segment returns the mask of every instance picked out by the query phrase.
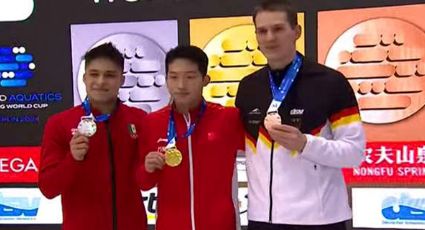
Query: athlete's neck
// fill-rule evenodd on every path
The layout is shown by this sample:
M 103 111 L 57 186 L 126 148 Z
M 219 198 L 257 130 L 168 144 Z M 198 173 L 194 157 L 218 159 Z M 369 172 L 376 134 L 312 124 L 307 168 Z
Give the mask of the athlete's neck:
M 268 65 L 272 70 L 283 69 L 290 64 L 293 60 L 295 56 L 296 52 L 296 50 L 294 50 L 288 55 L 286 55 L 279 58 L 273 59 L 268 59 Z
M 191 111 L 198 107 L 202 100 L 202 97 L 200 97 L 193 100 L 188 103 L 181 103 L 175 102 L 174 105 L 177 112 L 183 114 L 187 114 Z
M 117 103 L 117 101 L 110 102 L 106 103 L 102 102 L 101 103 L 97 103 L 93 101 L 90 101 L 90 104 L 92 108 L 99 111 L 100 113 L 105 114 L 110 114 L 115 110 Z

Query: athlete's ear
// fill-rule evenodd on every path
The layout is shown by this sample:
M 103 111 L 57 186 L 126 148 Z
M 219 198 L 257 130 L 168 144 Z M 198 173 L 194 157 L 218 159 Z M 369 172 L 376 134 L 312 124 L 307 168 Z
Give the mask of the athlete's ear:
M 203 85 L 204 87 L 208 85 L 210 81 L 210 77 L 208 74 L 204 76 L 203 79 Z
M 300 25 L 296 25 L 294 29 L 295 29 L 295 31 L 296 35 L 295 40 L 297 40 L 301 37 L 302 31 L 302 27 Z

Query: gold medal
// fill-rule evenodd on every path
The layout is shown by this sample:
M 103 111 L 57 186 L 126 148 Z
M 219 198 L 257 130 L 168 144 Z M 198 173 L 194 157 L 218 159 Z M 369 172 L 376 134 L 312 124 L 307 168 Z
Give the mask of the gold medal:
M 180 165 L 180 164 L 182 160 L 182 154 L 177 148 L 173 147 L 171 148 L 167 148 L 165 151 L 165 162 L 168 166 L 172 167 L 176 167 L 176 166 Z

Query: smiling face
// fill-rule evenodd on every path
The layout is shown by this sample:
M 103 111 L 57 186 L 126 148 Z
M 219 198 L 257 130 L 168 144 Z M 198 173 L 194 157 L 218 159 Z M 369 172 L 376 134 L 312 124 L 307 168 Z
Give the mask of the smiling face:
M 255 20 L 256 36 L 260 49 L 267 59 L 270 66 L 275 69 L 284 68 L 287 64 L 291 62 L 295 55 L 296 51 L 296 40 L 301 36 L 301 27 L 298 25 L 292 27 L 288 21 L 287 13 L 282 11 L 260 11 L 256 16 Z
M 207 85 L 209 81 L 209 77 L 207 75 L 205 76 L 201 73 L 197 64 L 196 63 L 184 58 L 177 58 L 172 61 L 168 66 L 167 79 L 167 86 L 169 91 L 178 110 L 181 108 L 184 110 L 192 109 L 198 106 L 202 99 L 202 93 L 203 87 Z
M 87 95 L 90 99 L 90 103 L 95 107 L 99 109 L 106 107 L 114 106 L 117 100 L 118 90 L 119 92 L 120 86 L 124 83 L 124 78 L 122 70 L 119 66 L 110 59 L 101 57 L 94 59 L 87 64 L 85 69 L 85 73 L 83 77 L 83 81 L 86 87 Z

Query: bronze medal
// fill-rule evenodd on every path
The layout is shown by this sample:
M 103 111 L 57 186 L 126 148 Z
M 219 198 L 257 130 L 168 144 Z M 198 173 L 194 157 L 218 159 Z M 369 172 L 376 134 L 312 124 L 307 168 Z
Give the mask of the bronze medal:
M 277 124 L 281 124 L 281 119 L 280 115 L 276 112 L 274 112 L 267 114 L 264 121 L 264 125 L 267 130 L 270 130 L 272 125 Z

